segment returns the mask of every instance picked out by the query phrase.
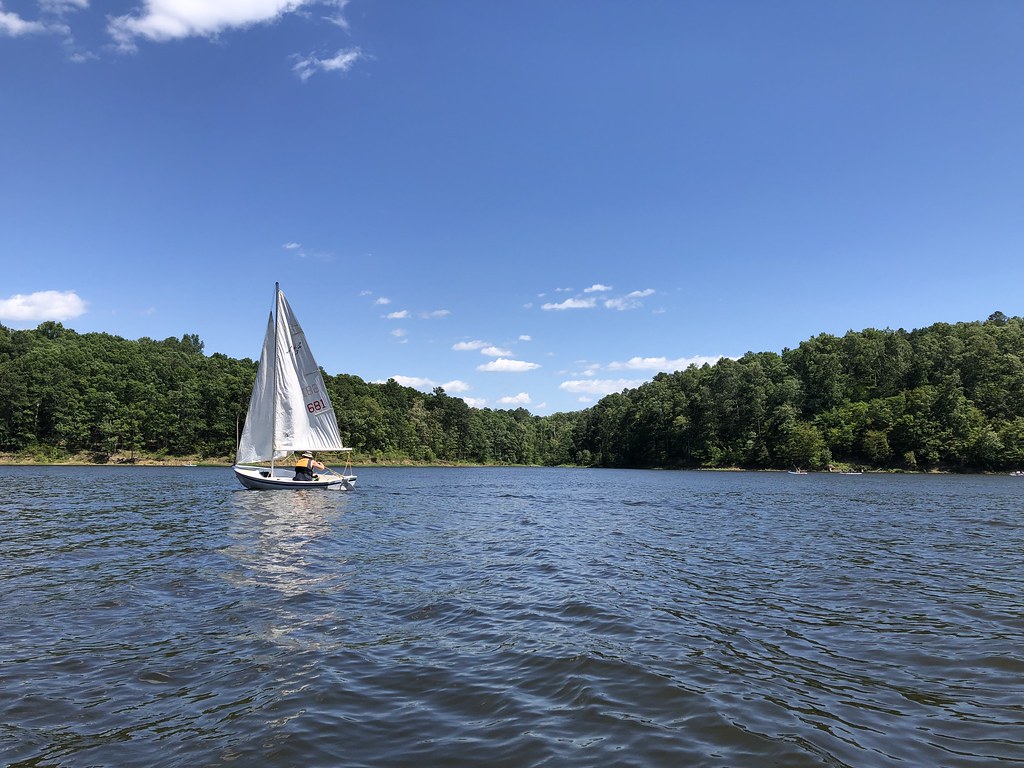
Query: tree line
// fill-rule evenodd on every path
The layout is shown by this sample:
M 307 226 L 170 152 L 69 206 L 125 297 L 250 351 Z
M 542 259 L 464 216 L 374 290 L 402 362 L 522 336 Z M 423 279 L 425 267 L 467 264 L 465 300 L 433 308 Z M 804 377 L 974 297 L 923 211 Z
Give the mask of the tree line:
M 749 352 L 740 358 L 658 375 L 640 387 L 610 394 L 588 409 L 537 417 L 523 410 L 476 409 L 438 388 L 427 394 L 394 382 L 370 383 L 350 374 L 324 375 L 343 437 L 361 462 L 447 462 L 667 468 L 714 467 L 825 469 L 833 465 L 907 469 L 1004 470 L 1024 466 L 1024 320 L 997 312 L 983 322 L 941 323 L 913 331 L 868 329 L 839 336 L 820 334 L 782 352 Z M 101 462 L 116 454 L 232 458 L 258 365 L 252 360 L 205 354 L 200 337 L 129 340 L 103 333 L 80 333 L 48 321 L 31 330 L 0 329 L 0 451 L 51 460 L 84 453 Z

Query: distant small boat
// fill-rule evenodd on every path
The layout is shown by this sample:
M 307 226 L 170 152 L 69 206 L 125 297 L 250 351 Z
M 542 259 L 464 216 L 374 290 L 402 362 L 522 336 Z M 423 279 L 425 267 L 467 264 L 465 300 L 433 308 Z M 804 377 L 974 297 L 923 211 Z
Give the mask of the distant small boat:
M 252 490 L 309 489 L 352 490 L 357 476 L 348 473 L 340 474 L 330 469 L 310 480 L 297 480 L 290 468 L 275 467 L 275 462 L 294 452 L 313 450 L 347 452 L 351 450 L 343 445 L 334 411 L 319 367 L 310 351 L 305 335 L 279 286 L 275 284 L 275 307 L 269 319 L 254 386 L 245 423 L 238 446 L 234 473 L 242 485 Z M 268 462 L 271 467 L 251 466 L 243 462 Z
M 787 473 L 793 475 L 807 475 L 808 473 L 807 471 L 803 470 L 791 470 Z
M 864 473 L 861 471 L 844 471 L 839 473 L 839 474 L 844 475 L 861 475 Z
M 1015 477 L 1024 477 L 1024 470 L 1018 470 L 1013 472 L 1012 473 L 1011 471 L 1010 476 Z

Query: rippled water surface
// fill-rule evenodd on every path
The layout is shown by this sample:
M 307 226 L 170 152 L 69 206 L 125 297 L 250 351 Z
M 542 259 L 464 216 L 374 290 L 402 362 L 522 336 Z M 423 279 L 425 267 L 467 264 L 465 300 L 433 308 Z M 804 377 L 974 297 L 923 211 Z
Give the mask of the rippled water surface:
M 1024 479 L 1006 477 L 860 476 L 540 469 L 361 469 L 356 492 L 245 492 L 226 468 L 0 468 L 0 763 L 16 766 L 973 766 L 1024 765 Z

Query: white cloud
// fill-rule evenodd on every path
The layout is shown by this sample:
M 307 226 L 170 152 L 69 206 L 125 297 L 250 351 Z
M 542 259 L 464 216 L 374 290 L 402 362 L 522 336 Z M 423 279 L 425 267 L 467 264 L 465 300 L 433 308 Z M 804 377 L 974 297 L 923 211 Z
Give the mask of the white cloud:
M 642 300 L 656 293 L 654 289 L 637 290 L 620 297 L 609 298 L 601 300 L 601 306 L 607 309 L 621 310 L 636 309 L 643 305 Z M 589 309 L 598 306 L 598 299 L 594 296 L 578 296 L 557 303 L 553 302 L 544 303 L 541 309 L 559 311 L 577 309 Z M 598 283 L 582 290 L 584 294 L 593 294 L 611 291 L 613 287 Z M 560 291 L 567 289 L 556 289 Z
M 331 23 L 346 31 L 350 30 L 349 22 L 340 14 L 339 15 L 324 17 Z M 341 0 L 340 5 L 347 4 L 347 0 Z
M 524 392 L 518 394 L 513 396 L 507 396 L 499 398 L 498 403 L 505 405 L 527 405 L 531 403 L 531 398 L 529 394 Z
M 468 391 L 471 387 L 465 382 L 458 380 L 454 380 L 441 384 L 429 378 L 412 376 L 396 375 L 389 377 L 403 386 L 414 388 L 423 391 L 431 391 L 440 385 L 447 393 Z
M 480 350 L 481 354 L 492 357 L 503 357 L 513 354 L 511 351 L 500 348 L 496 346 L 488 346 Z
M 404 319 L 409 317 L 409 312 L 406 310 L 402 310 L 398 311 L 392 312 L 386 315 L 386 319 Z
M 301 15 L 310 20 L 324 21 L 349 32 L 349 25 L 343 13 L 349 0 L 220 0 L 204 2 L 200 0 L 130 0 L 122 6 L 129 12 L 122 15 L 106 15 L 106 31 L 119 51 L 129 54 L 137 51 L 140 41 L 157 43 L 197 37 L 211 39 L 235 30 L 243 30 L 258 25 L 271 25 L 291 14 Z M 94 54 L 80 50 L 68 20 L 70 14 L 90 9 L 91 0 L 38 0 L 42 21 L 30 20 L 4 9 L 4 2 L 0 0 L 0 37 L 15 37 L 38 33 L 50 33 L 62 36 L 70 58 L 79 62 L 95 58 Z M 293 56 L 293 70 L 303 82 L 318 73 L 346 73 L 367 56 L 357 47 L 339 49 L 332 54 L 313 53 Z M 326 9 L 326 13 L 314 15 L 312 8 Z
M 375 300 L 374 305 L 387 305 L 391 303 L 390 299 L 386 297 L 380 297 Z
M 532 341 L 532 337 L 529 335 L 523 334 L 518 337 L 519 342 L 520 341 L 528 342 Z
M 301 248 L 301 244 L 293 241 L 291 242 L 285 243 L 282 247 L 289 250 L 293 250 Z
M 480 349 L 487 346 L 487 342 L 479 340 L 472 340 L 474 341 L 462 342 L 458 342 L 452 346 L 452 349 L 456 351 L 471 351 Z
M 627 389 L 636 388 L 646 382 L 642 380 L 616 379 L 589 379 L 587 380 L 570 380 L 560 383 L 559 388 L 568 392 L 602 396 Z
M 612 362 L 607 367 L 612 370 L 642 370 L 664 372 L 680 371 L 688 368 L 691 364 L 700 366 L 706 363 L 714 365 L 722 356 L 695 356 L 687 358 L 668 359 L 664 357 L 634 357 L 625 362 Z
M 482 365 L 477 366 L 477 370 L 487 372 L 523 372 L 535 369 L 541 367 L 537 364 L 524 361 L 513 360 L 505 358 L 500 358 Z
M 596 307 L 596 300 L 592 298 L 571 298 L 559 303 L 547 303 L 542 305 L 542 309 L 547 310 L 554 310 L 559 311 L 573 309 L 586 309 Z
M 395 380 L 400 385 L 422 390 L 430 390 L 437 386 L 435 382 L 429 379 L 421 377 L 416 377 L 400 375 L 395 375 L 390 378 Z
M 401 338 L 407 335 L 407 330 L 398 328 L 400 329 L 395 329 L 391 331 L 391 335 L 396 337 Z
M 480 409 L 486 407 L 486 399 L 482 398 L 466 397 L 462 397 L 465 403 L 471 407 Z
M 62 292 L 50 290 L 32 293 L 27 295 L 17 294 L 7 299 L 0 299 L 0 320 L 5 320 L 18 322 L 51 320 L 62 321 L 78 317 L 86 312 L 86 303 L 73 291 Z
M 213 36 L 226 29 L 245 27 L 253 24 L 270 22 L 302 5 L 302 0 L 228 0 L 216 3 L 198 3 L 187 0 L 145 0 L 143 8 L 135 15 L 125 15 L 112 18 L 108 25 L 108 31 L 124 51 L 136 49 L 135 38 L 141 37 L 153 41 L 164 41 L 197 36 Z
M 623 311 L 638 308 L 640 305 L 636 302 L 631 302 L 621 298 L 611 299 L 605 301 L 604 304 L 605 308 Z
M 420 316 L 424 319 L 433 319 L 442 318 L 447 316 L 451 314 L 450 310 L 444 309 L 440 309 L 427 312 L 420 313 Z
M 213 38 L 226 31 L 273 23 L 286 15 L 316 5 L 334 7 L 336 12 L 326 17 L 329 22 L 347 30 L 349 25 L 341 13 L 349 0 L 219 0 L 215 2 L 197 2 L 193 0 L 143 0 L 143 4 L 135 13 L 111 18 L 106 29 L 122 52 L 135 52 L 138 39 L 159 42 L 195 37 Z M 333 55 L 295 56 L 294 71 L 303 82 L 319 72 L 346 73 L 366 55 L 357 47 L 337 50 Z M 80 5 L 88 0 L 50 0 Z
M 46 32 L 47 28 L 44 24 L 36 21 L 27 21 L 16 14 L 11 12 L 5 12 L 1 3 L 0 5 L 0 36 L 4 36 L 17 37 L 23 35 Z
M 604 305 L 607 309 L 624 310 L 635 309 L 642 306 L 642 299 L 654 294 L 655 289 L 646 289 L 631 292 L 623 297 L 616 298 L 605 300 Z
M 339 50 L 334 56 L 326 59 L 311 56 L 299 59 L 292 69 L 303 82 L 307 80 L 318 72 L 336 72 L 347 73 L 363 56 L 361 50 L 357 48 Z
M 134 14 L 113 17 L 108 24 L 108 31 L 122 51 L 135 51 L 137 38 L 158 42 L 194 37 L 213 37 L 226 30 L 241 29 L 258 24 L 272 23 L 287 14 L 317 3 L 313 0 L 220 0 L 216 2 L 196 2 L 192 0 L 144 0 L 142 8 Z M 344 62 L 346 52 L 342 51 L 336 56 L 325 60 L 311 59 L 309 64 L 310 74 L 317 69 L 340 69 L 351 65 Z M 343 9 L 344 3 L 325 3 Z
M 42 9 L 53 14 L 60 15 L 76 10 L 83 10 L 88 8 L 89 4 L 89 0 L 40 0 L 39 4 Z

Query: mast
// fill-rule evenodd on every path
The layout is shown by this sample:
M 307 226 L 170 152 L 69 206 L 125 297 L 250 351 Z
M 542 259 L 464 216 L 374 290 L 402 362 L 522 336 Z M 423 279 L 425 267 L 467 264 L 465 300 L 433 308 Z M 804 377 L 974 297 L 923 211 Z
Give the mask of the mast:
M 274 358 L 272 368 L 272 398 L 273 408 L 271 448 L 271 466 L 270 470 L 272 478 L 274 473 L 275 458 L 277 447 L 277 415 L 278 411 L 277 402 L 278 343 L 279 344 L 278 333 L 279 293 L 280 295 L 279 283 L 275 281 L 274 312 Z

